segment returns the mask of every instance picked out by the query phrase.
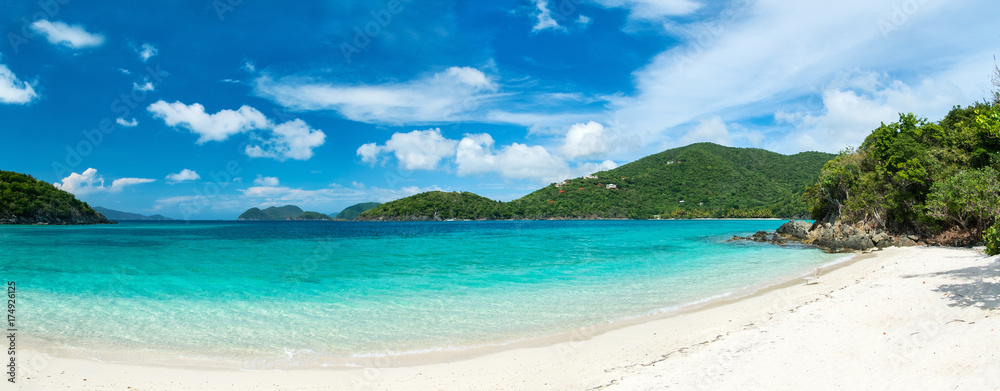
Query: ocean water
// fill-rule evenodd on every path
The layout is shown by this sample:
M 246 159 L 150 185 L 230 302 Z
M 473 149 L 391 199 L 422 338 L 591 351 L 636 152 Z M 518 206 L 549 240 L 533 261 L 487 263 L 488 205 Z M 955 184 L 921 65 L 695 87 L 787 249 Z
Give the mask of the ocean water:
M 90 357 L 104 360 L 157 363 L 196 363 L 254 369 L 350 365 L 365 357 L 406 354 L 504 344 L 681 308 L 714 297 L 747 293 L 753 289 L 797 276 L 842 257 L 811 249 L 725 241 L 732 236 L 777 228 L 781 221 L 520 221 L 409 223 L 317 222 L 131 222 L 107 226 L 0 226 L 0 279 L 17 282 L 20 345 L 59 355 Z

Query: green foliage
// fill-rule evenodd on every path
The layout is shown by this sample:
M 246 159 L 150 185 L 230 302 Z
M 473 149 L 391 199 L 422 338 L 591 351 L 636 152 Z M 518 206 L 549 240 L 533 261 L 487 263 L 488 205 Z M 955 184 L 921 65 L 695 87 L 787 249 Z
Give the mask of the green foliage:
M 472 220 L 481 219 L 501 219 L 513 217 L 505 213 L 502 203 L 467 192 L 451 192 L 433 191 L 423 193 L 386 203 L 364 212 L 360 215 L 359 220 L 427 220 L 468 219 Z
M 291 205 L 287 205 L 282 207 L 269 207 L 263 210 L 255 207 L 249 209 L 238 217 L 238 220 L 284 220 L 295 219 L 303 214 L 303 210 L 297 206 Z
M 986 247 L 986 255 L 992 256 L 1000 254 L 1000 222 L 998 222 L 984 232 L 983 237 Z
M 449 202 L 458 202 L 441 195 L 454 193 L 429 192 L 387 203 L 362 215 L 362 219 L 510 219 L 552 219 L 628 218 L 633 219 L 666 218 L 737 218 L 802 217 L 808 214 L 808 205 L 801 197 L 802 189 L 814 180 L 824 164 L 833 155 L 815 152 L 808 152 L 787 156 L 759 149 L 731 148 L 708 143 L 700 143 L 670 150 L 643 158 L 615 169 L 596 173 L 593 178 L 577 178 L 550 185 L 509 203 L 500 203 L 477 196 L 481 201 L 468 203 L 476 210 L 469 210 Z
M 901 114 L 898 122 L 881 125 L 868 136 L 860 148 L 843 152 L 825 165 L 816 182 L 808 188 L 803 198 L 810 204 L 813 218 L 826 221 L 838 220 L 849 223 L 865 223 L 902 233 L 914 231 L 925 234 L 935 234 L 947 229 L 958 228 L 977 235 L 992 224 L 1000 213 L 1000 177 L 997 170 L 1000 166 L 1000 112 L 996 106 L 981 103 L 967 107 L 956 107 L 939 123 L 930 123 L 911 114 Z
M 353 220 L 357 218 L 360 214 L 382 204 L 378 202 L 367 202 L 363 203 L 356 204 L 346 208 L 338 214 L 336 215 L 336 219 L 343 220 Z
M 985 167 L 977 170 L 964 170 L 955 175 L 949 176 L 940 180 L 933 185 L 927 201 L 927 208 L 931 217 L 943 220 L 960 225 L 963 229 L 983 232 L 996 216 L 1000 216 L 1000 174 L 991 167 Z
M 333 220 L 330 216 L 316 212 L 307 212 L 296 206 L 292 205 L 287 205 L 282 207 L 269 207 L 262 210 L 255 207 L 249 209 L 239 216 L 237 220 Z
M 333 220 L 330 216 L 317 212 L 307 211 L 301 214 L 301 215 L 292 219 L 296 220 Z
M 0 222 L 99 223 L 108 221 L 84 202 L 78 200 L 71 194 L 43 181 L 37 180 L 31 176 L 15 172 L 0 170 Z

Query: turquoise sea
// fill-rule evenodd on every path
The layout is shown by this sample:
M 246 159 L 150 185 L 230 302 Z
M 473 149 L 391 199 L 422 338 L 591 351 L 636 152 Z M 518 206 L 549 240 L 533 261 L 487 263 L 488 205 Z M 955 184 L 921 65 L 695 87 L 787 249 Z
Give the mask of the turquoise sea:
M 350 365 L 361 358 L 498 345 L 677 309 L 712 298 L 742 294 L 801 275 L 843 257 L 811 249 L 727 241 L 731 236 L 778 228 L 780 221 L 532 221 L 393 223 L 331 222 L 132 222 L 105 226 L 0 226 L 0 279 L 17 282 L 20 346 L 58 355 L 89 357 L 104 360 L 155 363 L 183 362 L 257 369 Z

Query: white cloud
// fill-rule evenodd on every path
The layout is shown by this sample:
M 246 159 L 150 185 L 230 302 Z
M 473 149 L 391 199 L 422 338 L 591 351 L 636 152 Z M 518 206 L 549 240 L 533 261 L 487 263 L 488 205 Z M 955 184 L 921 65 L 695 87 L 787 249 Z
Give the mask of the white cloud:
M 556 20 L 552 18 L 548 0 L 534 0 L 535 6 L 538 12 L 536 16 L 536 23 L 531 30 L 534 32 L 538 32 L 547 29 L 566 30 L 560 26 Z
M 825 89 L 822 95 L 822 108 L 819 112 L 807 111 L 788 112 L 778 111 L 775 115 L 776 122 L 792 125 L 794 129 L 775 149 L 788 151 L 813 150 L 836 152 L 849 145 L 859 146 L 866 136 L 881 123 L 897 122 L 900 112 L 911 112 L 934 121 L 943 117 L 954 103 L 969 99 L 955 84 L 940 82 L 927 78 L 916 85 L 910 85 L 881 74 L 861 72 L 843 76 Z M 961 72 L 971 72 L 962 68 Z
M 125 187 L 130 186 L 141 184 L 150 183 L 156 181 L 153 179 L 141 178 L 120 178 L 113 181 L 111 187 L 106 190 L 113 193 L 122 191 Z
M 55 187 L 78 196 L 105 190 L 103 185 L 104 179 L 98 175 L 96 168 L 89 168 L 81 174 L 72 173 L 67 177 L 63 179 L 61 183 L 54 183 Z
M 498 86 L 479 69 L 464 67 L 453 67 L 431 76 L 407 82 L 376 85 L 351 86 L 320 82 L 308 79 L 290 77 L 274 80 L 266 75 L 255 79 L 255 93 L 259 96 L 269 99 L 287 108 L 307 111 L 332 110 L 351 120 L 362 122 L 384 124 L 421 123 L 459 120 L 474 110 L 485 100 L 493 96 Z
M 272 135 L 270 139 L 259 140 L 259 145 L 248 145 L 245 150 L 246 155 L 252 157 L 267 157 L 282 161 L 289 159 L 300 160 L 307 160 L 313 157 L 313 149 L 324 144 L 326 136 L 321 130 L 313 129 L 306 123 L 299 118 L 273 127 L 271 131 Z
M 517 143 L 505 146 L 498 151 L 494 150 L 494 139 L 488 134 L 471 134 L 466 136 L 459 142 L 456 152 L 455 160 L 458 176 L 464 176 L 494 172 L 505 178 L 512 179 L 526 179 L 542 182 L 552 182 L 618 167 L 615 163 L 609 160 L 599 163 L 582 163 L 572 167 L 563 159 L 550 153 L 547 149 L 541 146 L 533 146 Z
M 80 25 L 69 25 L 60 21 L 53 22 L 48 20 L 42 19 L 31 24 L 30 28 L 34 31 L 44 36 L 52 45 L 62 45 L 74 49 L 81 49 L 100 46 L 104 43 L 105 37 L 100 34 L 94 34 L 87 32 L 84 26 Z
M 146 80 L 143 84 L 133 83 L 133 89 L 137 91 L 144 91 L 146 92 L 155 90 L 155 86 L 150 82 Z
M 124 68 L 117 68 L 122 74 L 126 75 L 130 75 L 133 73 L 129 70 Z
M 199 135 L 198 144 L 202 144 L 209 141 L 223 141 L 233 135 L 256 129 L 263 129 L 269 126 L 267 119 L 261 112 L 249 106 L 243 106 L 235 111 L 226 109 L 213 114 L 207 114 L 203 105 L 196 103 L 189 105 L 179 102 L 170 103 L 160 100 L 150 105 L 147 109 L 154 117 L 162 119 L 168 126 L 185 128 Z
M 444 138 L 439 128 L 423 130 L 416 130 L 406 133 L 394 133 L 383 147 L 376 144 L 364 144 L 357 151 L 363 162 L 370 163 L 376 162 L 379 154 L 392 152 L 404 170 L 432 170 L 438 167 L 441 160 L 447 157 L 454 156 L 457 141 Z
M 258 174 L 257 178 L 253 181 L 256 186 L 269 187 L 275 187 L 279 185 L 279 179 L 276 177 L 265 177 Z
M 693 129 L 680 138 L 680 145 L 686 145 L 701 142 L 710 142 L 727 146 L 732 146 L 732 138 L 726 124 L 721 117 L 714 116 L 710 118 L 702 121 Z
M 120 117 L 116 119 L 116 123 L 121 126 L 126 127 L 134 127 L 138 125 L 137 119 L 135 118 L 130 119 L 132 120 L 125 120 L 124 118 Z
M 167 175 L 166 178 L 169 182 L 178 183 L 176 182 L 192 181 L 201 179 L 200 175 L 196 172 L 189 169 L 184 169 L 177 173 Z
M 492 152 L 494 141 L 491 135 L 483 133 L 484 134 L 470 134 L 465 136 L 459 143 L 457 147 L 455 160 L 457 167 L 457 175 L 462 176 L 484 173 L 492 171 L 496 168 L 496 158 Z
M 395 133 L 383 147 L 371 142 L 358 148 L 357 153 L 365 163 L 375 163 L 383 153 L 393 152 L 402 168 L 431 170 L 438 168 L 442 161 L 453 161 L 459 176 L 493 173 L 509 179 L 526 179 L 542 182 L 549 182 L 583 175 L 598 167 L 615 166 L 611 160 L 598 164 L 590 163 L 581 163 L 571 167 L 569 163 L 561 157 L 552 154 L 543 146 L 514 143 L 495 150 L 495 141 L 490 134 L 468 134 L 458 141 L 445 138 L 441 135 L 439 129 L 431 129 L 424 131 L 415 131 L 407 133 Z
M 167 103 L 161 100 L 150 105 L 147 110 L 157 118 L 163 119 L 166 125 L 174 127 L 183 127 L 199 135 L 198 145 L 210 141 L 224 141 L 234 135 L 255 130 L 266 131 L 262 134 L 255 134 L 244 149 L 244 153 L 250 157 L 271 158 L 280 161 L 291 159 L 296 160 L 307 160 L 313 157 L 313 149 L 324 144 L 326 136 L 321 130 L 313 129 L 305 122 L 300 119 L 296 119 L 276 125 L 255 108 L 244 105 L 235 111 L 226 109 L 213 114 L 208 114 L 203 106 L 197 103 L 187 105 L 181 102 Z
M 587 158 L 593 157 L 607 153 L 610 149 L 610 142 L 605 133 L 605 128 L 602 124 L 592 121 L 585 123 L 579 123 L 570 127 L 566 134 L 564 144 L 558 151 L 568 159 Z
M 158 55 L 158 49 L 153 45 L 148 43 L 144 43 L 138 48 L 136 48 L 137 53 L 142 61 L 146 62 L 152 57 Z
M 628 8 L 630 12 L 630 17 L 637 19 L 660 19 L 669 16 L 677 16 L 690 14 L 698 10 L 701 6 L 698 2 L 690 0 L 593 0 L 598 4 L 604 7 L 611 8 Z
M 356 154 L 361 157 L 363 162 L 374 165 L 378 160 L 379 156 L 382 152 L 382 148 L 375 143 L 367 143 L 362 145 L 357 149 Z
M 968 36 L 992 36 L 995 23 L 990 17 L 1000 10 L 997 3 L 978 0 L 954 6 L 939 2 L 920 2 L 917 10 L 904 16 L 891 34 L 883 35 L 879 24 L 894 18 L 894 9 L 900 2 L 892 0 L 858 0 L 807 2 L 761 0 L 750 2 L 736 2 L 714 19 L 681 26 L 674 31 L 684 43 L 659 54 L 647 65 L 633 73 L 636 95 L 613 98 L 613 116 L 623 121 L 618 131 L 641 137 L 643 145 L 656 145 L 667 140 L 677 140 L 684 136 L 683 131 L 703 119 L 722 115 L 730 124 L 774 116 L 776 111 L 812 115 L 844 116 L 845 122 L 864 113 L 844 111 L 835 106 L 851 104 L 851 96 L 825 90 L 844 70 L 877 71 L 913 86 L 923 85 L 925 79 L 932 80 L 938 91 L 919 89 L 919 97 L 927 100 L 897 98 L 887 109 L 929 116 L 948 110 L 952 105 L 972 103 L 985 95 L 981 85 L 987 82 L 993 56 L 1000 48 L 996 43 L 984 44 L 967 40 Z M 817 134 L 806 134 L 796 141 L 797 146 L 841 148 L 843 140 Z M 811 96 L 833 105 L 828 113 L 826 107 L 802 109 L 802 102 Z M 784 134 L 769 133 L 765 146 L 782 144 Z M 809 132 L 824 128 L 804 126 L 794 129 Z M 624 1 L 599 0 L 606 5 Z M 863 97 L 882 99 L 876 95 L 856 94 Z M 870 113 L 865 121 L 882 116 Z M 879 126 L 876 122 L 864 127 L 869 129 Z M 845 87 L 842 92 L 857 89 Z
M 9 104 L 25 104 L 30 102 L 39 96 L 31 84 L 20 80 L 17 77 L 6 65 L 0 63 L 0 103 Z
M 139 178 L 120 178 L 113 181 L 110 187 L 105 187 L 103 177 L 99 175 L 97 170 L 93 168 L 89 168 L 80 174 L 76 173 L 72 173 L 60 182 L 54 183 L 55 187 L 78 196 L 94 193 L 103 192 L 109 192 L 114 193 L 122 191 L 126 187 L 141 184 L 155 182 L 153 179 Z

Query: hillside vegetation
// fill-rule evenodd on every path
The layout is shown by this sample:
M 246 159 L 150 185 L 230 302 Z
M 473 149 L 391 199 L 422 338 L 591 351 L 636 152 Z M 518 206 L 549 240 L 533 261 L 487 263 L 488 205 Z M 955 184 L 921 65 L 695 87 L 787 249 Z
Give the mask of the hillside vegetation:
M 335 216 L 336 219 L 341 220 L 353 220 L 357 218 L 360 214 L 382 204 L 378 202 L 367 202 L 353 205 L 346 208 Z
M 380 205 L 361 214 L 357 220 L 398 221 L 426 221 L 433 220 L 466 219 L 473 220 L 511 218 L 503 212 L 507 209 L 504 204 L 469 192 L 452 192 L 430 191 Z
M 683 218 L 798 217 L 808 215 L 808 205 L 800 196 L 807 185 L 813 183 L 824 163 L 835 155 L 816 152 L 808 152 L 787 156 L 759 149 L 731 148 L 709 143 L 699 143 L 658 153 L 614 169 L 549 185 L 512 202 L 502 203 L 470 193 L 427 192 L 387 203 L 362 214 L 361 220 L 519 219 L 544 219 Z
M 104 224 L 112 222 L 93 209 L 86 203 L 78 200 L 72 194 L 57 188 L 51 184 L 21 173 L 0 170 L 0 224 Z
M 296 206 L 292 205 L 287 205 L 280 207 L 269 207 L 262 210 L 255 207 L 249 209 L 239 216 L 238 220 L 246 221 L 265 220 L 269 221 L 276 220 L 333 220 L 330 216 L 316 212 L 307 212 Z
M 873 131 L 856 150 L 846 150 L 825 165 L 818 179 L 805 193 L 805 200 L 810 203 L 812 216 L 816 219 L 828 222 L 836 221 L 885 229 L 894 233 L 909 233 L 938 238 L 937 242 L 945 244 L 972 244 L 997 233 L 997 219 L 1000 214 L 1000 105 L 982 103 L 967 107 L 956 107 L 941 121 L 933 123 L 910 114 L 901 115 L 898 122 L 882 125 Z

